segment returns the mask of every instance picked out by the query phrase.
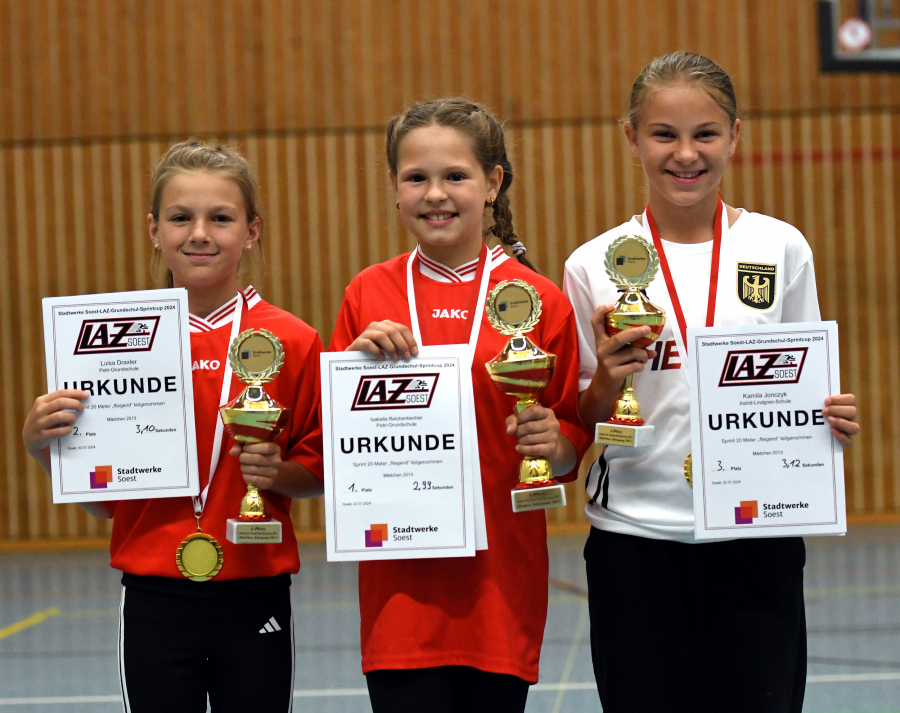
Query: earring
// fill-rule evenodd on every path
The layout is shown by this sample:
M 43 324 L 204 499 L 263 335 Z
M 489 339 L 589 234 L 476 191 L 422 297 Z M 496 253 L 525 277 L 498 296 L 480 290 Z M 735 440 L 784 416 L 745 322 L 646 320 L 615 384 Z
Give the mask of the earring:
M 159 244 L 158 242 L 154 242 L 154 249 L 158 250 L 159 248 Z
M 246 245 L 245 249 L 249 251 L 250 250 L 252 249 L 252 245 Z
M 494 199 L 492 198 L 488 198 L 486 202 L 486 206 L 490 208 L 491 207 L 493 207 L 494 201 Z

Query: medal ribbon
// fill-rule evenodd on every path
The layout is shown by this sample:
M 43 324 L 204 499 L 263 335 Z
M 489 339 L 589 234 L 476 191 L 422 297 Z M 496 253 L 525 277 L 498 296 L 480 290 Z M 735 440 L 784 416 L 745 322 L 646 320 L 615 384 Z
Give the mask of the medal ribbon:
M 659 256 L 660 264 L 682 338 L 682 343 L 686 352 L 687 348 L 686 323 L 671 273 L 657 226 L 648 205 L 646 209 L 646 216 L 649 226 L 654 246 Z M 714 221 L 714 229 L 713 248 L 710 272 L 708 307 L 705 326 L 710 327 L 714 325 L 716 306 L 717 290 L 721 247 L 724 215 L 724 202 L 719 198 Z
M 199 529 L 199 521 L 206 503 L 208 494 L 221 454 L 224 427 L 223 420 L 219 416 L 216 420 L 216 426 L 210 461 L 208 483 L 199 496 L 192 496 L 193 506 Z M 224 371 L 219 406 L 225 405 L 228 401 L 233 372 L 228 355 L 231 345 L 239 334 L 244 302 L 243 292 L 239 291 L 232 319 L 232 326 L 224 363 Z
M 476 303 L 472 312 L 473 325 L 471 329 L 464 372 L 471 379 L 471 372 L 474 361 L 475 351 L 482 322 L 484 318 L 483 307 L 486 297 L 492 265 L 492 251 L 483 245 L 482 249 L 486 254 Z M 474 431 L 470 446 L 470 458 L 476 502 L 483 502 L 479 447 L 477 433 L 477 417 L 474 400 L 474 387 L 470 390 L 471 396 L 469 406 L 471 421 Z M 418 253 L 418 246 L 410 255 L 407 264 L 407 294 L 412 332 L 417 343 L 423 346 L 416 304 L 413 269 Z M 475 518 L 475 532 L 476 550 L 482 550 L 488 547 L 484 509 L 476 507 Z
M 473 322 L 468 343 L 469 347 L 469 366 L 470 370 L 474 359 L 474 354 L 483 318 L 481 307 L 484 303 L 486 297 L 492 265 L 492 251 L 485 246 L 481 249 L 487 252 L 483 268 L 482 277 L 475 306 L 473 310 Z M 411 253 L 407 263 L 407 292 L 412 332 L 418 345 L 423 346 L 417 311 L 413 275 L 413 266 L 418 254 L 418 246 Z

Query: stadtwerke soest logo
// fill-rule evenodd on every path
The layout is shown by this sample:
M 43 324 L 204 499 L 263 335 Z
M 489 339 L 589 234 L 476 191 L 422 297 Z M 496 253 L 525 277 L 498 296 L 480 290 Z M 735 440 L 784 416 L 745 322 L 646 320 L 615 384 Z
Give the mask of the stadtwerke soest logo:
M 108 484 L 113 482 L 112 465 L 104 465 L 102 466 L 95 466 L 94 470 L 90 472 L 90 485 L 91 489 L 106 489 Z
M 384 524 L 372 524 L 370 529 L 365 530 L 365 547 L 382 547 L 383 543 L 388 540 L 388 526 L 385 522 Z
M 755 518 L 758 518 L 758 501 L 741 501 L 739 506 L 734 508 L 735 516 L 735 524 L 742 525 L 749 524 L 753 524 Z

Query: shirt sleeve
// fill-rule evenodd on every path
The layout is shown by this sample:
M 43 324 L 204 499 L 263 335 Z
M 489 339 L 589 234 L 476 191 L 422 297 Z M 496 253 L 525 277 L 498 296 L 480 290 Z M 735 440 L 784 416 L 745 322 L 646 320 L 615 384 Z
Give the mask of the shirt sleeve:
M 784 300 L 782 312 L 782 322 L 786 323 L 803 322 L 815 322 L 821 319 L 817 295 L 817 291 L 812 256 L 810 255 L 790 282 L 785 288 Z
M 577 402 L 579 390 L 579 365 L 576 346 L 576 328 L 574 316 L 563 298 L 559 296 L 559 309 L 554 311 L 562 317 L 553 332 L 543 338 L 541 346 L 545 351 L 556 355 L 556 365 L 553 377 L 540 400 L 546 407 L 551 408 L 560 424 L 560 433 L 571 441 L 577 453 L 577 464 L 581 460 L 591 443 L 591 434 L 582 422 L 577 412 Z M 577 478 L 578 471 L 577 466 L 569 473 L 558 479 L 566 483 Z
M 355 279 L 348 287 L 343 299 L 329 346 L 329 352 L 344 351 L 358 337 L 360 332 L 358 310 L 359 298 L 359 280 Z
M 296 377 L 296 389 L 294 401 L 291 407 L 295 410 L 291 423 L 291 431 L 288 442 L 289 447 L 283 459 L 298 462 L 319 479 L 324 479 L 324 472 L 322 450 L 320 355 L 322 351 L 322 343 L 316 333 Z
M 570 303 L 573 309 L 579 361 L 578 388 L 579 392 L 588 388 L 592 380 L 597 367 L 596 345 L 594 337 L 594 332 L 590 320 L 596 306 L 587 283 L 583 269 L 579 266 L 566 263 L 563 281 L 563 293 Z

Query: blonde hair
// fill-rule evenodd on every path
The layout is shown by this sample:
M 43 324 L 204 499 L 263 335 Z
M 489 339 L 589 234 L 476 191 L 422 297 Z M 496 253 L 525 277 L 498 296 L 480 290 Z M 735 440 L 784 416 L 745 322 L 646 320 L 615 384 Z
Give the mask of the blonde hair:
M 207 171 L 223 174 L 239 188 L 245 204 L 248 224 L 261 217 L 258 196 L 258 186 L 246 158 L 230 146 L 214 145 L 191 138 L 171 146 L 160 159 L 151 176 L 150 211 L 154 221 L 158 223 L 162 193 L 166 185 L 175 176 L 198 171 Z M 264 267 L 261 236 L 257 243 L 259 249 L 253 250 L 242 256 L 237 276 L 242 280 L 262 278 Z M 160 250 L 153 250 L 150 269 L 155 282 L 161 287 L 173 287 L 173 275 L 162 260 Z
M 519 262 L 535 271 L 535 268 L 525 256 L 525 249 L 514 229 L 508 191 L 514 176 L 512 166 L 508 158 L 503 128 L 500 122 L 482 105 L 458 97 L 435 99 L 414 104 L 388 123 L 386 134 L 386 151 L 389 168 L 393 176 L 397 175 L 398 155 L 401 142 L 414 129 L 435 125 L 455 129 L 472 140 L 473 153 L 487 176 L 498 164 L 504 170 L 500 188 L 492 207 L 493 224 L 485 230 L 485 235 L 493 235 L 510 248 Z
M 727 115 L 732 129 L 738 117 L 737 103 L 732 81 L 727 73 L 718 65 L 707 57 L 689 52 L 677 52 L 653 59 L 639 74 L 634 82 L 630 96 L 627 115 L 622 119 L 633 129 L 637 129 L 641 111 L 648 97 L 658 90 L 669 85 L 683 83 L 697 83 Z

